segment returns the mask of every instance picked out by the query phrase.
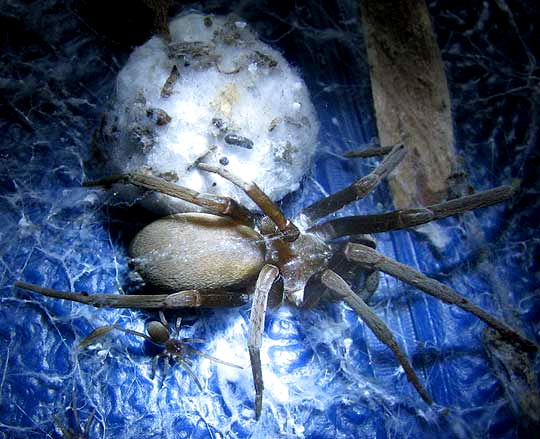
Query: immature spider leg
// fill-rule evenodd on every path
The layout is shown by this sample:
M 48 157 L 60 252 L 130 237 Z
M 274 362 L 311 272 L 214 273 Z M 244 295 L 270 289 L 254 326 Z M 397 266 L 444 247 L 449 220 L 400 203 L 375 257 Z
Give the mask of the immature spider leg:
M 79 348 L 83 349 L 91 345 L 97 340 L 102 337 L 114 330 L 118 330 L 135 336 L 141 337 L 150 342 L 154 342 L 153 338 L 143 333 L 133 330 L 123 328 L 117 324 L 102 326 L 97 328 L 93 331 L 79 343 Z
M 75 436 L 75 439 L 88 439 L 89 432 L 97 409 L 94 408 L 88 417 L 86 421 L 82 430 L 81 431 L 80 423 L 76 401 L 75 393 L 73 393 L 72 402 L 71 406 L 73 414 L 76 427 L 78 431 L 77 434 L 80 436 Z
M 406 153 L 406 147 L 402 144 L 398 144 L 393 147 L 391 151 L 371 173 L 363 177 L 344 189 L 333 194 L 309 206 L 302 211 L 303 214 L 311 223 L 330 214 L 342 208 L 346 205 L 363 198 L 375 189 L 381 182 L 401 161 Z
M 331 289 L 336 294 L 356 312 L 373 332 L 381 342 L 387 345 L 394 354 L 403 368 L 406 374 L 408 379 L 414 386 L 424 401 L 428 404 L 432 404 L 432 399 L 420 381 L 408 359 L 399 346 L 388 327 L 354 291 L 349 286 L 341 277 L 331 270 L 326 269 L 321 275 L 321 281 L 326 287 Z
M 264 326 L 268 296 L 273 284 L 279 275 L 279 271 L 277 267 L 268 264 L 262 268 L 257 280 L 254 293 L 250 319 L 248 345 L 256 395 L 255 409 L 256 415 L 256 419 L 259 419 L 262 411 L 262 400 L 264 387 L 263 382 L 260 352 L 262 341 L 262 334 L 264 330 Z
M 324 240 L 330 240 L 348 235 L 362 233 L 376 233 L 403 229 L 416 226 L 476 209 L 489 206 L 507 200 L 515 194 L 517 187 L 505 185 L 448 201 L 424 207 L 396 211 L 380 214 L 353 216 L 333 219 L 312 227 L 307 231 L 319 234 Z
M 180 186 L 158 177 L 145 175 L 138 173 L 127 173 L 129 174 L 114 175 L 91 181 L 87 181 L 83 182 L 83 186 L 89 187 L 98 186 L 103 186 L 108 187 L 116 183 L 127 183 L 174 197 L 208 209 L 214 213 L 232 217 L 246 223 L 252 223 L 252 216 L 250 212 L 231 198 L 208 194 L 203 194 L 188 188 Z
M 283 234 L 286 240 L 293 241 L 297 239 L 300 233 L 297 227 L 289 220 L 285 216 L 279 207 L 253 182 L 247 182 L 225 169 L 224 168 L 204 163 L 200 163 L 196 166 L 203 170 L 217 174 L 234 184 L 243 190 L 261 209 L 276 225 Z
M 188 345 L 185 345 L 184 348 L 188 351 L 199 356 L 203 357 L 218 363 L 239 369 L 243 369 L 243 367 L 220 359 L 216 357 L 212 356 L 201 351 Z M 182 339 L 181 341 L 186 343 L 191 342 L 191 343 L 196 342 L 202 342 L 202 340 L 192 339 Z
M 351 259 L 360 263 L 367 268 L 384 272 L 413 286 L 426 293 L 439 299 L 448 304 L 456 305 L 464 310 L 473 314 L 500 333 L 505 339 L 508 342 L 518 346 L 524 351 L 529 352 L 534 352 L 538 350 L 538 345 L 519 334 L 514 330 L 502 322 L 493 317 L 483 309 L 473 304 L 466 298 L 449 287 L 434 279 L 430 278 L 406 265 L 387 257 L 373 249 L 361 244 L 350 243 L 346 245 L 345 254 Z
M 201 292 L 197 290 L 186 290 L 169 294 L 152 294 L 138 295 L 116 294 L 90 294 L 86 292 L 66 292 L 43 287 L 23 281 L 17 281 L 13 286 L 31 291 L 45 296 L 73 301 L 97 307 L 120 308 L 161 309 L 175 309 L 189 307 L 231 307 L 240 306 L 247 303 L 249 296 L 246 294 L 241 294 L 223 291 L 207 292 Z
M 181 356 L 176 356 L 175 355 L 174 360 L 182 366 L 187 372 L 190 377 L 191 377 L 198 387 L 200 391 L 204 390 L 200 381 L 190 366 L 190 364 Z

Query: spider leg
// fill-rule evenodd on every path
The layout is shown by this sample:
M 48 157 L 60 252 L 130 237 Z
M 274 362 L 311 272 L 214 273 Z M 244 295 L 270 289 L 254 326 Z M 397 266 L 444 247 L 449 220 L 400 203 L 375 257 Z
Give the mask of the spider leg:
M 352 150 L 346 151 L 343 155 L 348 158 L 367 158 L 377 156 L 382 156 L 387 154 L 391 152 L 393 146 L 375 146 L 359 150 Z
M 204 163 L 198 163 L 198 168 L 209 172 L 217 174 L 234 184 L 243 190 L 277 226 L 287 240 L 294 241 L 298 237 L 300 232 L 294 224 L 289 220 L 285 216 L 279 207 L 253 182 L 247 182 L 243 180 L 238 176 L 221 167 L 211 165 Z
M 398 144 L 393 147 L 391 151 L 371 173 L 363 177 L 344 189 L 333 194 L 305 208 L 302 213 L 307 219 L 311 223 L 332 213 L 342 208 L 349 203 L 362 199 L 375 189 L 381 182 L 401 161 L 406 153 L 406 147 L 402 144 Z
M 164 360 L 163 372 L 162 385 L 166 377 L 167 377 L 170 365 L 169 355 L 166 353 L 163 354 Z
M 251 311 L 249 330 L 248 347 L 256 395 L 255 407 L 256 419 L 259 419 L 262 411 L 262 399 L 264 387 L 262 373 L 260 350 L 262 342 L 262 332 L 263 334 L 268 295 L 274 282 L 280 274 L 278 268 L 272 265 L 264 265 L 260 272 L 256 283 Z
M 183 343 L 204 343 L 205 341 L 204 339 L 188 338 L 182 338 L 179 340 Z
M 321 275 L 321 281 L 326 287 L 331 289 L 336 294 L 356 312 L 377 337 L 381 341 L 392 351 L 402 366 L 406 374 L 408 379 L 414 386 L 424 401 L 428 404 L 432 404 L 432 399 L 420 381 L 408 359 L 401 349 L 388 327 L 386 325 L 357 294 L 355 294 L 346 282 L 337 274 L 331 270 L 325 270 Z
M 344 217 L 330 220 L 310 228 L 308 232 L 319 234 L 324 240 L 330 240 L 351 234 L 384 232 L 403 229 L 416 226 L 476 209 L 489 206 L 507 200 L 513 196 L 517 188 L 513 186 L 505 185 L 467 196 L 425 207 L 395 211 L 382 214 L 366 215 Z
M 138 173 L 127 173 L 129 174 L 114 175 L 91 181 L 87 181 L 83 182 L 83 186 L 89 187 L 100 186 L 108 187 L 116 183 L 127 183 L 174 197 L 208 209 L 214 213 L 229 216 L 244 222 L 252 223 L 252 216 L 250 212 L 231 198 L 218 196 L 209 194 L 202 194 L 196 191 L 175 184 L 161 178 L 146 175 Z
M 160 309 L 158 313 L 160 320 L 161 323 L 166 329 L 169 333 L 169 334 L 171 333 L 171 329 L 169 324 L 165 317 L 163 310 Z
M 189 351 L 195 354 L 213 361 L 221 364 L 233 367 L 240 369 L 243 369 L 243 367 L 232 363 L 221 360 L 215 357 L 205 353 L 199 350 L 188 345 L 185 345 L 184 348 Z
M 152 381 L 155 377 L 155 373 L 157 369 L 159 360 L 163 355 L 164 354 L 158 354 L 153 357 L 152 365 L 151 375 Z
M 179 334 L 181 326 L 182 321 L 182 317 L 178 316 L 175 322 L 175 334 Z
M 176 356 L 178 357 L 175 357 L 175 361 L 179 363 L 188 373 L 190 376 L 194 381 L 198 387 L 201 392 L 203 389 L 202 385 L 201 385 L 200 381 L 186 360 L 180 356 Z
M 63 438 L 69 439 L 76 438 L 76 432 L 71 429 L 72 428 L 66 427 L 64 426 L 58 416 L 54 415 L 53 418 L 55 426 L 60 430 Z
M 387 257 L 373 249 L 361 244 L 350 243 L 346 245 L 345 253 L 348 258 L 358 262 L 368 268 L 382 271 L 413 286 L 426 293 L 441 300 L 445 303 L 458 306 L 464 310 L 473 314 L 500 333 L 508 342 L 516 345 L 526 352 L 534 352 L 538 350 L 538 346 L 533 342 L 521 335 L 501 321 L 493 317 L 483 309 L 472 303 L 466 298 L 449 287 L 434 279 L 430 278 L 406 265 Z
M 66 292 L 43 287 L 22 281 L 17 281 L 13 286 L 28 290 L 45 296 L 73 301 L 90 305 L 95 307 L 122 308 L 163 309 L 174 309 L 188 307 L 231 307 L 240 306 L 246 303 L 248 299 L 248 295 L 235 293 L 230 293 L 225 291 L 203 292 L 196 290 L 187 290 L 169 294 L 156 294 L 134 295 L 112 294 L 90 294 L 86 292 Z
M 154 356 L 152 363 L 151 376 L 152 381 L 155 377 L 156 372 L 158 368 L 159 360 L 159 359 L 163 358 L 164 360 L 163 371 L 163 375 L 161 383 L 163 384 L 164 381 L 168 373 L 169 365 L 169 355 L 167 351 L 166 350 Z
M 96 328 L 94 331 L 79 343 L 79 348 L 83 349 L 87 347 L 93 343 L 98 339 L 104 336 L 113 330 L 117 330 L 146 339 L 146 340 L 151 342 L 153 340 L 145 334 L 141 333 L 137 331 L 120 327 L 117 323 L 112 325 L 108 325 Z

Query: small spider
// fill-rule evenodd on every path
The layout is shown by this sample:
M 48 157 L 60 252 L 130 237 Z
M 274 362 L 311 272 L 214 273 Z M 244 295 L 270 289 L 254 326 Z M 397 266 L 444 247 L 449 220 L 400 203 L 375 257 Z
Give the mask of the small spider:
M 321 299 L 342 300 L 354 309 L 376 336 L 392 350 L 409 379 L 425 402 L 431 404 L 432 400 L 390 330 L 366 302 L 376 289 L 379 271 L 389 274 L 446 303 L 455 305 L 475 315 L 500 333 L 504 340 L 525 352 L 537 352 L 538 346 L 449 287 L 377 252 L 367 234 L 404 229 L 503 201 L 511 197 L 517 188 L 510 186 L 503 186 L 426 207 L 390 212 L 382 214 L 344 217 L 320 222 L 323 218 L 368 195 L 399 163 L 407 152 L 403 143 L 391 147 L 386 156 L 372 172 L 345 188 L 307 207 L 293 220 L 287 219 L 277 205 L 254 183 L 248 183 L 224 168 L 201 162 L 195 164 L 199 169 L 219 175 L 241 188 L 260 208 L 266 216 L 256 218 L 245 208 L 229 198 L 199 193 L 155 177 L 134 173 L 112 176 L 84 183 L 85 186 L 110 186 L 116 183 L 127 183 L 182 199 L 207 209 L 210 213 L 183 213 L 164 217 L 144 227 L 132 241 L 129 251 L 134 267 L 146 282 L 149 293 L 140 295 L 96 294 L 63 292 L 19 281 L 15 285 L 47 296 L 76 301 L 97 307 L 170 309 L 188 307 L 227 307 L 240 305 L 247 302 L 246 292 L 253 292 L 248 344 L 255 389 L 255 412 L 258 419 L 262 409 L 263 383 L 260 351 L 267 305 L 274 306 L 285 300 L 299 307 L 315 306 Z M 345 279 L 351 270 L 365 273 L 366 280 L 361 288 L 354 291 Z M 351 238 L 344 244 L 335 240 L 347 236 Z
M 147 334 L 142 333 L 134 330 L 123 328 L 116 324 L 99 327 L 83 340 L 79 345 L 80 348 L 84 348 L 90 345 L 103 336 L 114 330 L 118 330 L 142 338 L 156 345 L 164 347 L 163 351 L 154 357 L 152 365 L 152 378 L 157 370 L 159 359 L 164 358 L 163 380 L 167 376 L 171 360 L 181 365 L 187 372 L 202 392 L 203 388 L 192 368 L 192 362 L 187 356 L 191 354 L 195 354 L 221 364 L 241 369 L 244 367 L 221 360 L 205 353 L 189 345 L 188 343 L 203 343 L 205 340 L 192 338 L 181 338 L 177 339 L 171 337 L 172 330 L 164 315 L 163 311 L 159 311 L 160 321 L 153 320 L 149 322 L 146 329 Z M 181 318 L 177 318 L 173 334 L 178 335 L 180 331 L 181 322 Z

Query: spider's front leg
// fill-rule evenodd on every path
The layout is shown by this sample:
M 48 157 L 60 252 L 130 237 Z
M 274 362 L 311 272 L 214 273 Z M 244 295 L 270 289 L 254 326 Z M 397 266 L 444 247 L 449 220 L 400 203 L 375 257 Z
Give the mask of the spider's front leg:
M 301 233 L 293 222 L 286 218 L 282 211 L 254 182 L 248 182 L 236 175 L 223 168 L 204 163 L 199 163 L 197 168 L 219 175 L 232 183 L 244 191 L 253 201 L 275 224 L 287 241 L 295 241 Z
M 369 269 L 382 271 L 413 286 L 422 291 L 430 295 L 439 299 L 448 304 L 455 305 L 476 316 L 501 334 L 506 341 L 517 346 L 522 350 L 526 352 L 535 352 L 539 349 L 538 345 L 515 331 L 503 322 L 495 318 L 481 308 L 474 304 L 451 288 L 434 279 L 430 278 L 406 265 L 389 258 L 369 247 L 361 244 L 353 243 L 348 243 L 345 249 L 345 253 L 348 258 L 359 263 Z
M 256 283 L 250 317 L 248 346 L 256 395 L 256 401 L 255 405 L 256 419 L 259 419 L 262 411 L 262 400 L 264 387 L 263 382 L 260 352 L 261 345 L 268 299 L 268 297 L 274 283 L 279 275 L 279 269 L 272 265 L 266 264 L 261 270 Z
M 379 214 L 351 216 L 332 219 L 312 227 L 307 231 L 317 234 L 327 241 L 350 235 L 361 233 L 376 233 L 400 230 L 425 224 L 437 220 L 460 214 L 499 203 L 509 199 L 515 194 L 518 186 L 510 185 L 504 185 L 459 198 L 424 207 L 405 209 Z

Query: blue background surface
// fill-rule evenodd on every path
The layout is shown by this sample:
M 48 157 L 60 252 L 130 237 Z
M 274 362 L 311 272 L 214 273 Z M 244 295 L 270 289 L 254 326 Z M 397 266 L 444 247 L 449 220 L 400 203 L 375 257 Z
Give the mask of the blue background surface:
M 151 32 L 135 6 L 114 10 L 105 2 L 39 0 L 30 2 L 12 0 L 1 2 L 0 152 L 0 438 L 59 437 L 53 421 L 56 415 L 65 426 L 73 422 L 68 407 L 75 392 L 83 421 L 94 408 L 97 412 L 90 438 L 252 438 L 281 437 L 287 438 L 532 437 L 525 417 L 516 415 L 488 360 L 482 340 L 483 324 L 473 317 L 431 299 L 385 275 L 371 304 L 396 334 L 437 403 L 431 410 L 422 402 L 389 352 L 345 305 L 335 303 L 309 312 L 285 307 L 268 314 L 263 345 L 265 396 L 261 421 L 254 422 L 252 381 L 249 367 L 240 372 L 197 359 L 195 367 L 204 387 L 202 394 L 182 370 L 175 366 L 163 384 L 151 378 L 151 358 L 156 349 L 122 333 L 105 338 L 96 348 L 80 351 L 74 347 L 97 326 L 114 323 L 142 331 L 150 312 L 101 310 L 14 291 L 13 282 L 22 279 L 57 289 L 114 292 L 131 284 L 125 255 L 130 238 L 154 216 L 140 208 L 116 201 L 114 194 L 83 190 L 84 164 L 92 156 L 92 136 L 114 92 L 115 77 L 133 47 L 144 42 Z M 496 0 L 481 2 L 441 1 L 428 3 L 448 74 L 455 123 L 456 145 L 473 186 L 478 190 L 521 179 L 522 190 L 510 203 L 441 222 L 436 236 L 449 242 L 443 247 L 424 233 L 402 231 L 378 236 L 378 250 L 445 282 L 537 341 L 539 328 L 538 215 L 538 145 L 540 106 L 539 32 L 533 28 L 540 17 L 537 2 Z M 236 12 L 256 28 L 262 39 L 283 50 L 284 56 L 300 70 L 311 91 L 322 124 L 317 161 L 298 192 L 284 199 L 283 208 L 292 215 L 314 200 L 342 188 L 375 167 L 376 160 L 354 161 L 339 158 L 342 151 L 367 145 L 377 138 L 368 75 L 356 2 L 313 2 L 269 8 L 264 2 L 207 3 L 207 12 Z M 248 366 L 246 341 L 249 307 L 185 312 L 182 335 L 206 339 L 203 351 Z M 339 214 L 378 212 L 393 209 L 387 189 L 382 187 L 367 199 Z

